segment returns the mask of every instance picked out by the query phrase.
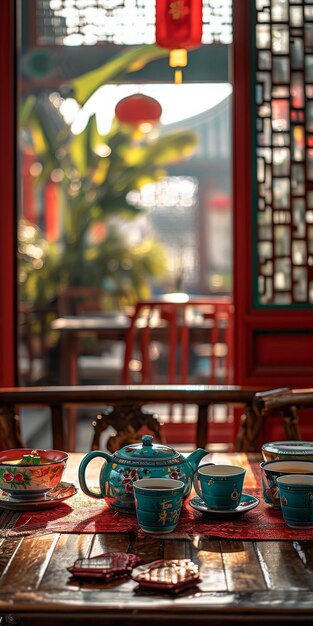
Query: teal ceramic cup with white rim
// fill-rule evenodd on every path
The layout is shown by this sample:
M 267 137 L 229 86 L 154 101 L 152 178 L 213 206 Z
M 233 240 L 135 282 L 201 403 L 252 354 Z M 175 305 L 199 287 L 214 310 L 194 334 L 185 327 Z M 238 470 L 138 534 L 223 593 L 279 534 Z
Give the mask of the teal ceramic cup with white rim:
M 224 465 L 206 464 L 199 467 L 194 476 L 194 487 L 197 493 L 204 502 L 208 509 L 217 510 L 231 510 L 236 509 L 240 502 L 246 470 L 242 467 L 230 465 Z
M 284 521 L 289 527 L 296 528 L 313 528 L 313 475 L 308 475 L 290 474 L 278 478 L 277 483 L 279 491 L 280 500 Z
M 277 479 L 281 476 L 292 474 L 313 474 L 313 462 L 304 460 L 290 460 L 286 459 L 284 460 L 278 460 L 263 462 L 260 464 L 262 480 L 263 496 L 266 503 L 276 508 L 280 508 L 280 500 Z
M 144 532 L 152 534 L 159 534 L 168 533 L 174 530 L 178 523 L 181 512 L 184 494 L 184 484 L 181 480 L 162 478 L 146 478 L 135 481 L 133 484 L 135 507 L 138 524 Z

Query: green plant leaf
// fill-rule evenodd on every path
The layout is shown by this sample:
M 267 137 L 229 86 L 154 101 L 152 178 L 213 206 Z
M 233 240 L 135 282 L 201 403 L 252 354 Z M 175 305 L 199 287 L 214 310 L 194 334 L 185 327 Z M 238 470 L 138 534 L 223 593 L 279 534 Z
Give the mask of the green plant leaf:
M 138 298 L 149 295 L 151 285 L 163 277 L 167 262 L 166 253 L 161 242 L 154 240 L 145 241 L 134 247 L 112 222 L 124 224 L 146 211 L 127 202 L 127 192 L 140 188 L 145 183 L 160 180 L 167 174 L 166 167 L 192 155 L 197 143 L 197 135 L 188 131 L 161 134 L 153 143 L 147 137 L 137 138 L 131 129 L 123 128 L 114 119 L 109 133 L 105 136 L 100 135 L 96 126 L 95 117 L 91 117 L 85 130 L 79 135 L 74 136 L 58 111 L 47 98 L 32 95 L 25 100 L 20 114 L 21 122 L 26 129 L 25 142 L 32 145 L 43 167 L 42 171 L 35 181 L 41 185 L 50 179 L 53 168 L 62 168 L 65 177 L 60 185 L 60 202 L 62 217 L 62 239 L 54 243 L 46 241 L 40 232 L 35 231 L 33 245 L 42 249 L 42 263 L 27 253 L 27 243 L 19 242 L 19 277 L 22 299 L 26 302 L 49 301 L 56 298 L 61 285 L 104 287 L 108 293 L 123 292 L 125 304 L 133 302 Z M 102 67 L 72 81 L 75 97 L 83 104 L 101 84 L 120 81 L 124 74 L 135 71 L 149 62 L 167 55 L 167 51 L 154 46 L 142 46 L 129 49 Z M 103 241 L 99 242 L 94 237 L 97 222 L 105 225 Z M 108 157 L 101 157 L 99 147 L 105 143 L 111 151 Z
M 21 126 L 27 125 L 30 119 L 32 112 L 34 109 L 36 102 L 36 97 L 33 95 L 31 95 L 22 101 L 19 112 L 19 122 Z
M 73 96 L 80 104 L 84 104 L 92 94 L 102 85 L 114 81 L 122 75 L 130 72 L 137 71 L 143 67 L 149 62 L 167 56 L 168 51 L 155 45 L 145 45 L 137 47 L 133 47 L 122 54 L 117 56 L 99 68 L 72 80 L 70 84 L 73 90 Z
M 87 134 L 85 130 L 81 133 L 73 136 L 70 142 L 69 147 L 69 155 L 75 167 L 82 177 L 88 176 L 88 155 L 89 153 L 87 143 Z

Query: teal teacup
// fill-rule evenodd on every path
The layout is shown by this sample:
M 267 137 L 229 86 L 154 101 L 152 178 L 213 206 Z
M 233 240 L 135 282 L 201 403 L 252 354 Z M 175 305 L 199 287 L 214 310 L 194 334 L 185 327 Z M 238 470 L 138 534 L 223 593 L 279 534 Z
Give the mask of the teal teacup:
M 153 534 L 168 533 L 172 531 L 176 528 L 181 512 L 185 486 L 183 482 L 175 479 L 159 478 L 145 478 L 135 481 L 133 484 L 135 505 L 137 520 L 140 527 L 144 532 Z
M 242 467 L 230 465 L 224 465 L 206 464 L 199 467 L 194 476 L 194 487 L 197 493 L 204 502 L 208 509 L 219 510 L 229 510 L 236 509 L 240 502 L 246 470 Z
M 284 521 L 289 527 L 296 528 L 313 528 L 313 475 L 308 475 L 290 474 L 278 478 L 277 483 L 279 491 L 280 500 Z
M 289 460 L 278 460 L 263 462 L 260 464 L 262 479 L 263 496 L 266 503 L 276 508 L 280 508 L 280 501 L 277 480 L 280 476 L 295 474 L 313 474 L 313 461 L 297 460 Z

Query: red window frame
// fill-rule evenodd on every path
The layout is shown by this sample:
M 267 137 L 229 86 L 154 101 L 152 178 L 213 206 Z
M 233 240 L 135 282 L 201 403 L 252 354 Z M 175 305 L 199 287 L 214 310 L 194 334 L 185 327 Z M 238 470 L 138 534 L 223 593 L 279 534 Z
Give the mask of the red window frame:
M 282 384 L 292 386 L 310 386 L 312 382 L 313 356 L 302 358 L 302 348 L 307 338 L 299 334 L 305 330 L 311 343 L 306 344 L 306 351 L 313 355 L 313 338 L 312 309 L 299 311 L 272 309 L 266 311 L 253 308 L 252 291 L 253 277 L 252 262 L 253 235 L 252 231 L 253 197 L 251 182 L 253 169 L 253 154 L 252 117 L 251 54 L 253 47 L 251 40 L 251 13 L 254 3 L 238 0 L 233 3 L 234 27 L 232 81 L 234 86 L 233 97 L 233 187 L 234 209 L 234 307 L 235 311 L 234 364 L 234 379 L 236 384 L 256 386 L 278 386 Z M 0 5 L 0 35 L 1 81 L 0 116 L 1 141 L 0 154 L 0 387 L 15 385 L 17 379 L 17 292 L 16 269 L 17 178 L 18 167 L 16 145 L 16 14 L 16 0 L 1 0 Z M 297 351 L 297 367 L 292 366 L 295 355 L 294 337 L 298 334 L 300 339 Z M 278 357 L 273 358 L 272 339 L 279 337 Z
M 16 247 L 15 243 L 16 235 L 16 213 L 17 209 L 16 194 L 16 174 L 17 170 L 16 153 L 16 105 L 15 88 L 16 76 L 15 67 L 16 45 L 16 35 L 15 2 L 11 0 L 3 0 L 0 4 L 0 44 L 1 78 L 0 119 L 0 135 L 1 139 L 0 158 L 0 386 L 5 387 L 14 385 L 17 379 L 16 334 L 17 325 L 16 320 L 17 312 L 16 301 Z

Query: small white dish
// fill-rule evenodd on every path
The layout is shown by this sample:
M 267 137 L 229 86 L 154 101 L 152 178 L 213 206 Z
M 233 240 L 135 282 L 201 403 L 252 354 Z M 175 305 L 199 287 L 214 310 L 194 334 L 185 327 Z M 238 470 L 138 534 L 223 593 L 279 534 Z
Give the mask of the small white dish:
M 60 482 L 58 486 L 51 490 L 40 498 L 37 497 L 33 500 L 28 499 L 23 500 L 14 498 L 2 491 L 0 494 L 0 508 L 19 511 L 39 510 L 51 508 L 56 506 L 77 493 L 77 488 L 72 483 Z
M 236 515 L 241 514 L 254 508 L 259 504 L 258 498 L 248 494 L 242 493 L 241 499 L 239 504 L 236 509 L 226 510 L 212 509 L 208 508 L 204 501 L 198 496 L 191 498 L 189 503 L 191 507 L 200 512 L 204 514 L 231 515 Z

